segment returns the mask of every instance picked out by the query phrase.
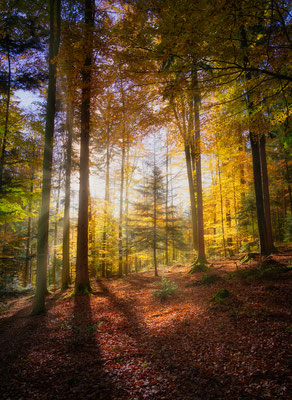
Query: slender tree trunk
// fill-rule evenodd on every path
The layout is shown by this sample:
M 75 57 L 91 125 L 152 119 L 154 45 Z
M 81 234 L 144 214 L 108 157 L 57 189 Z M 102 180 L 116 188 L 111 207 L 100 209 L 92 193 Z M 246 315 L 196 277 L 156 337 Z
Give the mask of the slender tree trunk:
M 173 180 L 171 180 L 171 188 L 170 186 L 171 194 L 171 213 L 172 227 L 174 227 L 174 201 L 173 184 Z M 173 234 L 172 236 L 172 261 L 176 260 L 175 259 L 175 238 Z M 171 159 L 170 162 L 170 174 L 172 177 L 172 170 Z
M 54 232 L 54 253 L 53 257 L 52 276 L 52 283 L 54 287 L 54 289 L 56 288 L 56 284 L 57 256 L 57 249 L 58 227 L 58 222 L 59 204 L 60 196 L 61 176 L 61 170 L 59 170 L 58 185 L 57 191 L 56 208 L 56 214 Z
M 104 215 L 103 236 L 103 249 L 102 270 L 102 277 L 106 277 L 107 275 L 107 265 L 106 261 L 107 257 L 107 252 L 108 246 L 107 246 L 108 224 L 108 212 L 110 197 L 109 191 L 109 187 L 110 181 L 109 183 L 110 175 L 110 151 L 109 134 L 109 130 L 107 133 L 107 138 L 106 159 L 106 169 L 105 190 L 105 202 Z
M 200 126 L 200 94 L 199 90 L 197 74 L 197 69 L 193 73 L 194 102 L 194 109 L 195 131 L 195 143 L 196 165 L 196 178 L 197 200 L 197 207 L 198 229 L 198 263 L 203 264 L 207 262 L 205 252 L 204 233 L 203 210 L 203 195 L 202 188 L 201 165 L 201 148 L 200 143 L 201 139 Z
M 267 240 L 268 252 L 272 252 L 276 250 L 273 243 L 273 239 L 271 219 L 270 202 L 269 187 L 267 167 L 266 152 L 265 147 L 266 139 L 264 133 L 258 142 L 259 148 L 261 167 L 263 192 L 264 210 L 265 218 L 266 222 L 267 236 Z
M 288 162 L 286 156 L 284 156 L 284 160 L 287 174 L 288 186 L 288 191 L 289 197 L 290 209 L 292 215 L 292 192 L 290 182 L 290 175 L 289 171 Z
M 70 190 L 71 172 L 71 168 L 72 160 L 71 162 L 72 152 L 73 123 L 74 115 L 74 108 L 73 101 L 69 100 L 67 105 L 66 118 L 67 141 L 66 148 L 66 155 L 65 178 L 65 200 L 64 209 L 63 232 L 63 254 L 62 277 L 62 282 L 61 286 L 62 290 L 66 290 L 69 287 L 71 279 L 70 278 Z
M 127 166 L 126 171 L 125 200 L 125 252 L 125 274 L 128 275 L 129 271 L 129 142 L 127 139 L 127 145 L 126 164 Z
M 27 229 L 26 249 L 25 265 L 24 270 L 24 287 L 25 287 L 32 282 L 29 279 L 29 275 L 30 255 L 30 251 L 31 231 L 31 217 L 32 203 L 30 198 L 29 205 L 29 213 Z M 31 194 L 33 193 L 33 187 L 34 189 L 33 180 L 33 176 L 32 178 L 30 190 Z
M 91 71 L 93 52 L 94 3 L 94 0 L 84 0 L 85 41 L 84 42 L 85 60 L 81 75 L 82 75 L 81 124 L 81 136 L 80 159 L 80 183 L 79 198 L 78 221 L 77 244 L 77 262 L 76 269 L 75 294 L 91 292 L 88 268 L 88 246 L 89 198 L 89 148 L 90 126 L 90 111 L 91 89 Z
M 158 276 L 157 259 L 157 212 L 157 188 L 156 177 L 154 174 L 153 198 L 153 258 L 154 264 L 155 276 Z M 154 169 L 155 167 L 155 162 L 154 164 Z
M 124 177 L 125 157 L 125 148 L 124 139 L 123 141 L 121 167 L 121 172 L 120 193 L 120 204 L 119 225 L 119 247 L 118 245 L 119 253 L 119 270 L 118 274 L 121 278 L 123 274 L 123 242 L 122 238 L 123 230 L 123 203 L 124 183 Z
M 190 199 L 191 203 L 191 208 L 192 226 L 193 248 L 194 250 L 198 250 L 197 224 L 196 202 L 195 195 L 192 166 L 191 160 L 190 147 L 189 145 L 185 144 L 184 148 L 185 152 L 186 163 L 188 180 L 189 190 Z
M 169 262 L 168 251 L 168 232 L 169 228 L 168 223 L 168 202 L 169 190 L 168 186 L 169 182 L 169 161 L 168 148 L 168 144 L 167 142 L 166 157 L 166 183 L 165 202 L 165 263 L 167 266 Z
M 217 160 L 218 176 L 219 182 L 220 198 L 221 216 L 221 223 L 222 237 L 224 254 L 225 258 L 227 256 L 226 251 L 226 242 L 225 238 L 224 221 L 223 202 L 222 186 L 221 177 L 221 172 L 220 167 L 219 158 L 217 155 Z
M 239 250 L 239 245 L 238 228 L 238 220 L 237 209 L 236 192 L 235 181 L 235 177 L 233 174 L 233 196 L 234 210 L 235 218 L 236 236 L 236 252 L 240 251 Z
M 32 314 L 39 314 L 45 312 L 45 297 L 47 290 L 47 274 L 48 252 L 49 218 L 51 185 L 52 165 L 54 127 L 56 104 L 56 75 L 57 71 L 56 64 L 53 60 L 58 53 L 60 37 L 60 13 L 61 9 L 60 0 L 50 0 L 50 31 L 49 54 L 49 79 L 47 103 L 46 118 L 45 137 L 43 161 L 43 172 L 42 195 L 41 208 L 38 228 L 37 251 L 37 266 L 36 289 L 36 293 L 33 306 Z M 55 34 L 55 23 L 57 28 Z
M 10 104 L 11 90 L 11 62 L 9 44 L 9 39 L 7 35 L 7 44 L 8 50 L 7 50 L 8 72 L 7 94 L 5 112 L 5 116 L 4 133 L 2 141 L 1 155 L 0 160 L 0 190 L 1 190 L 3 182 L 4 166 L 5 163 L 6 147 L 8 131 L 9 121 Z

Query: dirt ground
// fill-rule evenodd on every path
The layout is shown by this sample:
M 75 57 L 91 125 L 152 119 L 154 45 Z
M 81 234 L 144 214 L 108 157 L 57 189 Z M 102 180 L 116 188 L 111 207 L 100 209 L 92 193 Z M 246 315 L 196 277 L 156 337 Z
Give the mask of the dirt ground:
M 212 271 L 222 278 L 209 285 L 198 284 L 204 273 L 188 274 L 189 265 L 179 265 L 165 269 L 164 276 L 177 284 L 176 294 L 162 301 L 154 294 L 162 277 L 154 278 L 152 272 L 131 274 L 123 279 L 99 281 L 93 284 L 93 295 L 69 297 L 67 293 L 56 292 L 47 299 L 47 315 L 29 317 L 32 300 L 31 295 L 7 301 L 2 308 L 0 323 L 0 399 L 52 399 L 173 400 L 255 400 L 259 399 L 288 400 L 291 393 L 291 335 L 292 271 L 283 273 L 277 280 L 255 280 L 247 282 L 236 279 L 225 279 L 230 272 L 237 269 L 234 260 L 215 262 Z M 292 251 L 287 249 L 272 258 L 286 265 L 292 261 Z M 230 296 L 223 301 L 215 302 L 208 301 L 222 288 L 229 290 Z

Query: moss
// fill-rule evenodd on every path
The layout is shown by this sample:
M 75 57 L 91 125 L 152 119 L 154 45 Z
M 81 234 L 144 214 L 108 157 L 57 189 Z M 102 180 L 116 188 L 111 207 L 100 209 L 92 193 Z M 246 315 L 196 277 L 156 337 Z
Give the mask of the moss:
M 222 278 L 215 274 L 212 274 L 204 273 L 201 280 L 201 284 L 204 285 L 210 285 L 217 282 L 218 281 Z
M 224 289 L 220 289 L 215 296 L 210 299 L 210 302 L 220 302 L 222 301 L 226 298 L 230 296 L 230 293 L 227 289 L 223 288 Z
M 267 280 L 276 280 L 280 279 L 283 273 L 288 272 L 291 268 L 282 264 L 278 263 L 273 260 L 265 261 L 259 266 L 255 268 L 240 269 L 228 274 L 228 279 L 234 279 L 232 278 L 238 279 L 246 283 L 254 281 Z
M 209 268 L 208 265 L 204 264 L 196 264 L 198 263 L 194 264 L 193 263 L 192 267 L 189 272 L 191 274 L 199 272 L 207 272 Z
M 82 295 L 91 294 L 92 290 L 91 286 L 88 284 L 81 284 L 77 286 L 79 287 L 75 287 L 75 289 L 73 291 L 74 295 Z

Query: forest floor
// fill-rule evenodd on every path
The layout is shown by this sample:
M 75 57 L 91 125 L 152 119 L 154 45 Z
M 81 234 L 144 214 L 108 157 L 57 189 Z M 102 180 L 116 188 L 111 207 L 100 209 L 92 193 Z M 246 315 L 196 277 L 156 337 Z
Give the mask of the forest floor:
M 220 278 L 208 285 L 201 284 L 203 273 L 188 274 L 189 265 L 178 265 L 164 269 L 164 276 L 177 284 L 177 293 L 163 301 L 153 294 L 157 289 L 161 278 L 154 278 L 152 272 L 131 274 L 122 279 L 99 281 L 93 285 L 93 295 L 69 297 L 67 293 L 56 292 L 47 299 L 47 315 L 30 317 L 32 297 L 28 295 L 10 301 L 2 310 L 0 321 L 0 399 L 60 399 L 133 400 L 137 399 L 168 400 L 250 400 L 267 399 L 288 400 L 291 393 L 291 335 L 292 271 L 281 274 L 272 280 L 261 278 L 252 279 L 241 276 L 231 279 L 225 279 L 237 268 L 233 259 L 215 262 L 212 271 Z M 273 256 L 271 263 L 291 264 L 292 248 Z M 231 295 L 220 301 L 208 301 L 221 289 L 227 289 Z M 239 266 L 241 271 L 251 265 Z

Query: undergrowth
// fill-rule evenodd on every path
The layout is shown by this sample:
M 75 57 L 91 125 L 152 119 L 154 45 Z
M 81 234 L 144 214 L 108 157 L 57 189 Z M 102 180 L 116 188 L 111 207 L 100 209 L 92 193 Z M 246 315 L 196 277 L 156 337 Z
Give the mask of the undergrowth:
M 261 266 L 251 268 L 243 269 L 239 269 L 228 274 L 227 279 L 238 279 L 247 283 L 254 281 L 261 280 L 275 280 L 280 279 L 283 273 L 287 272 L 292 269 L 290 265 L 286 266 L 280 264 L 276 265 L 273 264 L 269 266 Z
M 162 279 L 160 283 L 159 284 L 159 289 L 153 293 L 154 295 L 162 300 L 174 295 L 176 293 L 177 289 L 177 285 L 172 281 L 164 277 L 162 277 Z

